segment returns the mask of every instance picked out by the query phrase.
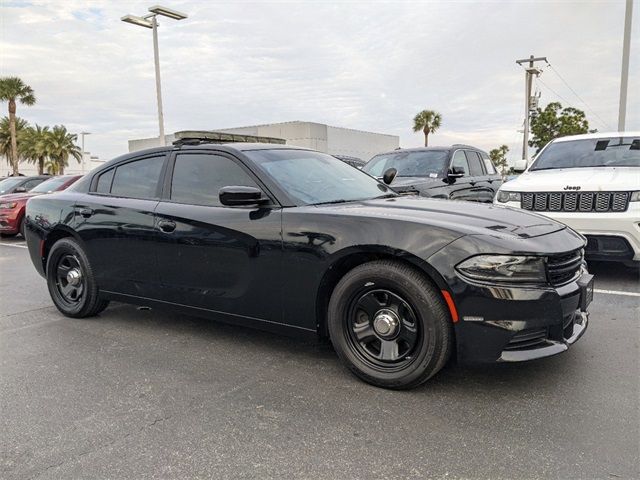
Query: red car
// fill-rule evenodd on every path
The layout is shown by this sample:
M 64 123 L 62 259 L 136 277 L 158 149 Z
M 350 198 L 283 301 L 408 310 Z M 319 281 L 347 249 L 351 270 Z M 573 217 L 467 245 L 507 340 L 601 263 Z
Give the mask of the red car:
M 0 236 L 5 237 L 11 237 L 20 233 L 24 236 L 24 216 L 26 203 L 31 197 L 63 190 L 70 186 L 79 179 L 83 175 L 66 175 L 51 178 L 41 183 L 28 192 L 4 195 L 0 197 Z

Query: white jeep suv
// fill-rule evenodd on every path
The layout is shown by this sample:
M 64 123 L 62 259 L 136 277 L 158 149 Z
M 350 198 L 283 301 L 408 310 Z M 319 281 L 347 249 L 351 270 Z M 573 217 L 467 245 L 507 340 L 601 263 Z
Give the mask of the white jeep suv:
M 640 132 L 624 132 L 620 133 L 599 133 L 561 137 L 547 144 L 524 173 L 515 179 L 503 184 L 496 196 L 494 203 L 541 213 L 564 223 L 587 237 L 586 256 L 594 260 L 615 260 L 634 265 L 640 260 Z

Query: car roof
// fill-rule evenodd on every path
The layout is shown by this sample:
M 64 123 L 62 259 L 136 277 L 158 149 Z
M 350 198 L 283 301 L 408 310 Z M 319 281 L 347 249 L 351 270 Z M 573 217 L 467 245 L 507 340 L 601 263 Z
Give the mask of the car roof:
M 578 140 L 596 139 L 616 137 L 640 137 L 640 131 L 618 132 L 600 132 L 585 134 L 566 136 L 558 138 L 552 141 L 555 143 Z
M 482 149 L 468 145 L 459 144 L 455 144 L 450 146 L 435 146 L 423 147 L 401 148 L 376 154 L 376 155 L 386 155 L 394 153 L 407 152 L 434 151 L 450 151 L 459 149 L 476 150 L 474 151 L 485 152 Z

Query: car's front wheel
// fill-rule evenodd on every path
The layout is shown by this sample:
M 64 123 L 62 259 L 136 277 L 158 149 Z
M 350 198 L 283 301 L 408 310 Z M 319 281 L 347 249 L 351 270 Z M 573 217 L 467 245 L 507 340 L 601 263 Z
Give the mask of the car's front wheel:
M 453 339 L 451 321 L 445 305 L 438 291 L 424 275 L 410 266 L 391 261 L 374 261 L 356 267 L 344 276 L 333 291 L 328 307 L 328 325 L 331 341 L 339 357 L 348 368 L 364 381 L 380 387 L 399 389 L 413 388 L 425 382 L 443 367 L 451 354 Z
M 96 315 L 107 307 L 108 301 L 100 298 L 97 284 L 88 259 L 78 242 L 71 238 L 63 238 L 56 242 L 51 249 L 48 257 L 46 270 L 48 287 L 51 298 L 60 312 L 69 317 L 82 318 Z

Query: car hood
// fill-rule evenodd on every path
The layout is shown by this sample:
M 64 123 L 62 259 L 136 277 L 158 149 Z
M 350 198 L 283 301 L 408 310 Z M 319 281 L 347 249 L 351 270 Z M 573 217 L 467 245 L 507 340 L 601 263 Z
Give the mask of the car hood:
M 27 200 L 32 197 L 40 195 L 40 193 L 36 193 L 22 192 L 23 193 L 19 193 L 5 194 L 0 196 L 3 202 L 8 201 L 16 201 Z
M 442 179 L 429 177 L 396 177 L 389 186 L 395 190 L 403 192 L 417 189 L 419 187 L 423 189 L 436 187 L 442 185 Z
M 638 190 L 640 183 L 640 167 L 596 167 L 594 168 L 574 168 L 531 171 L 526 172 L 515 179 L 505 183 L 501 189 L 508 191 L 533 192 L 568 191 L 623 191 Z
M 465 235 L 488 235 L 504 237 L 530 238 L 555 232 L 567 228 L 563 224 L 544 216 L 502 206 L 469 202 L 433 199 L 415 196 L 401 197 L 371 200 L 332 205 L 316 206 L 328 213 L 391 219 L 411 222 L 440 227 Z

